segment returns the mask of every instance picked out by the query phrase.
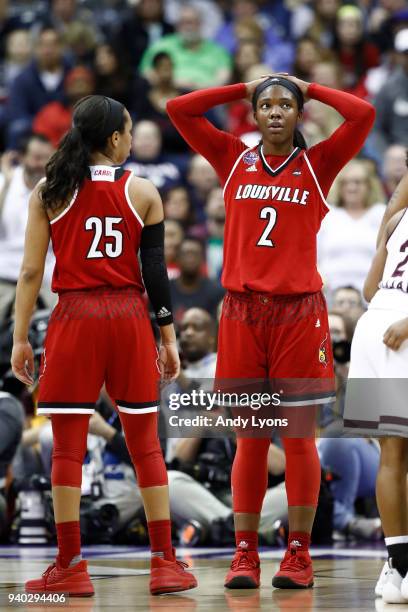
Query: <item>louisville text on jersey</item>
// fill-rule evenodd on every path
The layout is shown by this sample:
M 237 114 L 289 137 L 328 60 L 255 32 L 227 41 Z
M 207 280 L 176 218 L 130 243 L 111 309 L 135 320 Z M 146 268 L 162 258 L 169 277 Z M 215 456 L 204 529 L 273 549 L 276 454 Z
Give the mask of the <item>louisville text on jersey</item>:
M 235 197 L 236 200 L 243 199 L 273 200 L 303 205 L 307 205 L 307 199 L 310 192 L 302 189 L 282 186 L 251 184 L 244 185 L 239 185 L 236 192 Z

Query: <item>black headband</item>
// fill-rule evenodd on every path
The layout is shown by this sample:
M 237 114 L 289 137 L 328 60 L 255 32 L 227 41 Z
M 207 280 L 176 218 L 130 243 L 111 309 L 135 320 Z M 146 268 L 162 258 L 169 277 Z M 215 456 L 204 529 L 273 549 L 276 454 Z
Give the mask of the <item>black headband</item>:
M 110 136 L 122 126 L 123 122 L 124 105 L 121 103 L 109 97 L 104 96 L 104 100 L 108 101 L 109 109 L 109 113 L 107 117 L 102 131 L 101 138 L 104 140 Z
M 303 110 L 304 102 L 304 98 L 302 92 L 298 86 L 293 82 L 288 79 L 281 77 L 275 76 L 277 77 L 271 77 L 267 79 L 258 85 L 253 95 L 252 100 L 253 110 L 256 110 L 257 101 L 262 91 L 269 87 L 273 85 L 279 85 L 287 89 L 292 92 L 296 99 L 299 111 Z

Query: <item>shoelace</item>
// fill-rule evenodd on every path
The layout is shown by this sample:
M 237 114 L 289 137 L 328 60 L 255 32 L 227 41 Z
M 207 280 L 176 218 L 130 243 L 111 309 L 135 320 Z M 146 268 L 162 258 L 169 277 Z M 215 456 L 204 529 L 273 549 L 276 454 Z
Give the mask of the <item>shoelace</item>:
M 56 563 L 54 562 L 43 572 L 42 577 L 46 579 L 45 582 L 47 582 L 47 579 L 52 570 L 56 567 Z
M 180 560 L 177 560 L 176 558 L 176 564 L 179 566 L 183 569 L 188 568 L 189 566 L 189 564 Z
M 239 552 L 238 558 L 234 558 L 231 565 L 231 569 L 246 568 L 250 569 L 255 568 L 257 564 L 254 559 L 249 558 L 248 554 L 249 550 L 243 550 Z
M 308 560 L 302 556 L 300 556 L 295 553 L 287 552 L 281 564 L 280 569 L 284 571 L 286 570 L 290 571 L 297 570 L 301 570 L 308 566 Z

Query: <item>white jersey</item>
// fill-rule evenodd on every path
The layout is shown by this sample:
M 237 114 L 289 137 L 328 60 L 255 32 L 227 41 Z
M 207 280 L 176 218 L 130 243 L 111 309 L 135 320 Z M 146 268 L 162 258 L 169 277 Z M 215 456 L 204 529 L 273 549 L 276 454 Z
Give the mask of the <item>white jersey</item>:
M 394 230 L 389 237 L 386 244 L 387 252 L 387 256 L 383 276 L 379 286 L 380 288 L 389 289 L 398 289 L 408 294 L 408 215 L 406 214 L 407 208 Z
M 408 312 L 408 214 L 406 214 L 406 209 L 396 227 L 389 237 L 386 245 L 387 253 L 387 257 L 382 278 L 379 284 L 379 290 L 373 298 L 370 304 L 370 308 L 395 310 Z

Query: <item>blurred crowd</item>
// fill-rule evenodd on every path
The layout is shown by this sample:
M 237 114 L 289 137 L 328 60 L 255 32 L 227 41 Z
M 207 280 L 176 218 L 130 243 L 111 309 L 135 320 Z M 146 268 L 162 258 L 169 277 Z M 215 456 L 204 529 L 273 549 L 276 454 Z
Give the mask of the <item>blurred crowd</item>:
M 318 262 L 330 311 L 330 324 L 335 355 L 338 390 L 337 414 L 341 416 L 351 341 L 356 322 L 366 307 L 360 292 L 374 252 L 377 233 L 388 200 L 404 174 L 408 143 L 408 10 L 405 0 L 184 0 L 44 0 L 40 1 L 0 0 L 0 432 L 0 534 L 19 542 L 35 528 L 26 524 L 36 507 L 44 523 L 39 538 L 53 538 L 47 518 L 50 508 L 49 482 L 52 441 L 49 421 L 35 416 L 35 389 L 24 390 L 10 377 L 9 364 L 13 301 L 22 257 L 29 193 L 45 172 L 46 163 L 72 122 L 72 107 L 81 97 L 94 93 L 111 96 L 126 104 L 134 123 L 131 157 L 126 165 L 138 175 L 150 179 L 161 192 L 165 214 L 165 250 L 183 366 L 178 386 L 182 389 L 188 379 L 209 379 L 215 372 L 217 318 L 224 291 L 220 283 L 225 215 L 221 185 L 209 162 L 189 149 L 166 115 L 167 100 L 198 88 L 249 81 L 272 72 L 285 71 L 307 81 L 351 92 L 372 102 L 377 109 L 376 123 L 360 154 L 338 176 L 327 199 L 332 211 L 324 220 L 318 239 Z M 163 431 L 163 447 L 169 467 L 170 489 L 178 539 L 185 543 L 232 541 L 231 497 L 229 475 L 235 451 L 233 440 L 169 439 Z M 142 542 L 146 535 L 140 495 L 116 414 L 103 392 L 98 412 L 91 420 L 88 458 L 84 470 L 84 534 L 90 521 L 94 533 L 111 541 Z M 375 441 L 326 438 L 318 444 L 325 476 L 322 481 L 320 531 L 314 539 L 336 536 L 378 539 L 381 529 L 373 500 L 379 453 Z M 261 534 L 268 543 L 280 543 L 288 519 L 284 483 L 285 459 L 278 439 L 271 442 L 270 481 L 261 522 Z M 260 139 L 249 102 L 244 100 L 211 110 L 208 119 L 252 146 Z M 343 120 L 335 111 L 314 100 L 307 103 L 301 127 L 309 147 L 330 135 Z M 39 353 L 54 297 L 49 289 L 54 257 L 50 249 L 32 333 Z M 323 526 L 328 515 L 332 519 L 325 532 Z

